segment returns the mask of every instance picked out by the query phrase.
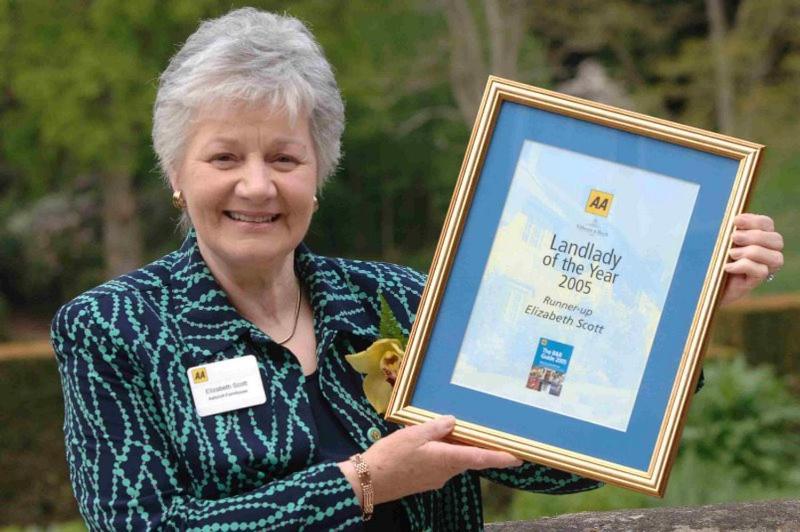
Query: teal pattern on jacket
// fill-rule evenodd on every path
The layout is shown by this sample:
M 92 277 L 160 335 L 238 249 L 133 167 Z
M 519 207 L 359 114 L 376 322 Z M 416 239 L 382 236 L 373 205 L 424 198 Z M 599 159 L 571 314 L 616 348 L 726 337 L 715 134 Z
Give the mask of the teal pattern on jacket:
M 179 249 L 142 268 L 91 289 L 63 306 L 52 321 L 52 336 L 65 398 L 65 438 L 71 481 L 81 513 L 91 530 L 361 530 L 361 510 L 352 488 L 335 462 L 317 462 L 318 442 L 300 365 L 290 352 L 272 340 L 235 310 L 207 267 L 199 251 L 193 230 Z M 320 389 L 358 446 L 367 450 L 378 429 L 383 436 L 401 428 L 378 415 L 364 397 L 361 377 L 344 359 L 344 355 L 365 349 L 377 338 L 381 292 L 408 334 L 426 278 L 411 269 L 386 263 L 327 258 L 313 254 L 302 244 L 295 253 L 295 268 L 310 297 L 314 313 Z M 255 355 L 266 391 L 266 404 L 201 418 L 196 413 L 186 372 L 192 366 L 250 354 Z M 479 475 L 472 471 L 454 477 L 443 488 L 403 498 L 402 503 L 413 530 L 480 530 L 483 526 Z M 483 471 L 482 475 L 508 486 L 549 493 L 570 493 L 597 487 L 601 483 L 528 462 L 517 469 Z

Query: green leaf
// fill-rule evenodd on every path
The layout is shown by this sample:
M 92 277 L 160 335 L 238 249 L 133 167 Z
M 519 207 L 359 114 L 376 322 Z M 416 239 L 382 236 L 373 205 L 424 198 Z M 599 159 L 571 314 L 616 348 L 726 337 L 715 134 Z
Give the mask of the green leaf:
M 379 292 L 380 306 L 380 319 L 379 334 L 381 338 L 388 338 L 398 340 L 404 349 L 407 341 L 401 325 L 393 313 L 387 301 L 383 295 Z

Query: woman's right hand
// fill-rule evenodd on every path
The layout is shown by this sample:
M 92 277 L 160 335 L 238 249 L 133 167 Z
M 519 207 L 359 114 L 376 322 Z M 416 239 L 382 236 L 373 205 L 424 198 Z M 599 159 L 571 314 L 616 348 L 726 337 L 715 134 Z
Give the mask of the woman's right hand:
M 395 500 L 412 494 L 440 488 L 452 477 L 467 470 L 520 466 L 523 462 L 507 452 L 488 450 L 466 445 L 448 443 L 440 441 L 451 433 L 455 424 L 454 416 L 443 416 L 418 425 L 403 428 L 378 441 L 361 455 L 369 468 L 374 492 L 374 504 Z M 363 502 L 360 485 L 353 464 L 348 461 L 338 464 L 352 485 L 359 498 Z

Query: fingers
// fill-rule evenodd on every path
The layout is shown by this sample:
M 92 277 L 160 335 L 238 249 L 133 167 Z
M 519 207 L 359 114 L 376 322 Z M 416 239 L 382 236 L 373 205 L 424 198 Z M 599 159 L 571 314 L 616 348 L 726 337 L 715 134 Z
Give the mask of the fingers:
M 745 258 L 749 259 L 750 261 L 766 265 L 768 268 L 768 273 L 775 273 L 783 266 L 784 260 L 782 252 L 752 244 L 745 246 L 732 248 L 729 253 L 730 257 L 735 261 Z
M 425 441 L 434 441 L 442 439 L 451 433 L 455 425 L 455 417 L 451 415 L 439 417 L 421 424 L 412 426 L 405 429 L 411 434 Z
M 451 433 L 455 425 L 455 417 L 443 416 L 423 423 L 401 429 L 373 444 L 363 455 L 370 467 L 374 488 L 376 504 L 401 498 L 410 494 L 441 488 L 454 476 L 469 469 L 504 468 L 522 465 L 522 461 L 507 453 L 440 441 Z
M 721 304 L 725 305 L 737 300 L 749 293 L 753 288 L 752 283 L 752 279 L 744 275 L 736 275 L 730 277 L 727 282 L 721 300 Z
M 757 262 L 745 257 L 725 265 L 725 271 L 730 274 L 745 275 L 744 285 L 748 288 L 752 289 L 765 279 L 767 278 L 770 272 L 769 267 L 765 264 Z
M 745 230 L 750 229 L 756 229 L 769 232 L 773 232 L 775 230 L 774 221 L 769 216 L 750 213 L 744 213 L 737 215 L 734 219 L 734 225 L 737 229 L 741 229 Z
M 733 234 L 733 243 L 737 246 L 744 246 L 753 245 L 765 247 L 773 250 L 782 251 L 784 244 L 782 234 L 775 232 L 770 232 L 758 229 L 737 229 Z
M 782 253 L 784 242 L 782 235 L 775 231 L 774 221 L 768 216 L 749 213 L 743 213 L 734 218 L 735 231 L 732 236 L 733 246 L 728 253 L 732 261 L 725 265 L 725 271 L 732 275 L 727 284 L 722 299 L 722 303 L 729 303 L 744 296 L 772 274 L 776 273 L 783 266 L 784 258 Z
M 494 451 L 471 446 L 434 441 L 427 444 L 427 448 L 441 457 L 442 463 L 446 464 L 455 474 L 469 469 L 478 470 L 492 468 L 500 468 L 517 467 L 522 465 L 522 461 L 509 453 L 500 451 Z

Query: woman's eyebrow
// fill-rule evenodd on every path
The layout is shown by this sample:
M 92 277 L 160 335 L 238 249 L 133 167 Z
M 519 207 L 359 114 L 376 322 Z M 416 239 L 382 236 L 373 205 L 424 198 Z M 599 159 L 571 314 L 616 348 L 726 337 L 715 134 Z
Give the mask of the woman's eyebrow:
M 281 148 L 289 146 L 294 146 L 301 149 L 301 150 L 305 151 L 307 147 L 305 142 L 295 138 L 289 137 L 278 137 L 273 139 L 269 145 L 272 148 Z
M 239 146 L 239 142 L 237 139 L 230 137 L 212 137 L 206 141 L 203 145 L 203 149 L 209 149 L 217 146 L 224 147 L 234 147 Z
M 295 145 L 302 148 L 306 148 L 306 143 L 299 139 L 291 137 L 277 137 L 272 139 L 268 145 L 271 147 L 281 147 L 289 145 Z M 217 144 L 228 146 L 237 146 L 240 144 L 240 140 L 234 137 L 226 137 L 223 136 L 219 137 L 212 137 L 204 144 L 207 147 Z

